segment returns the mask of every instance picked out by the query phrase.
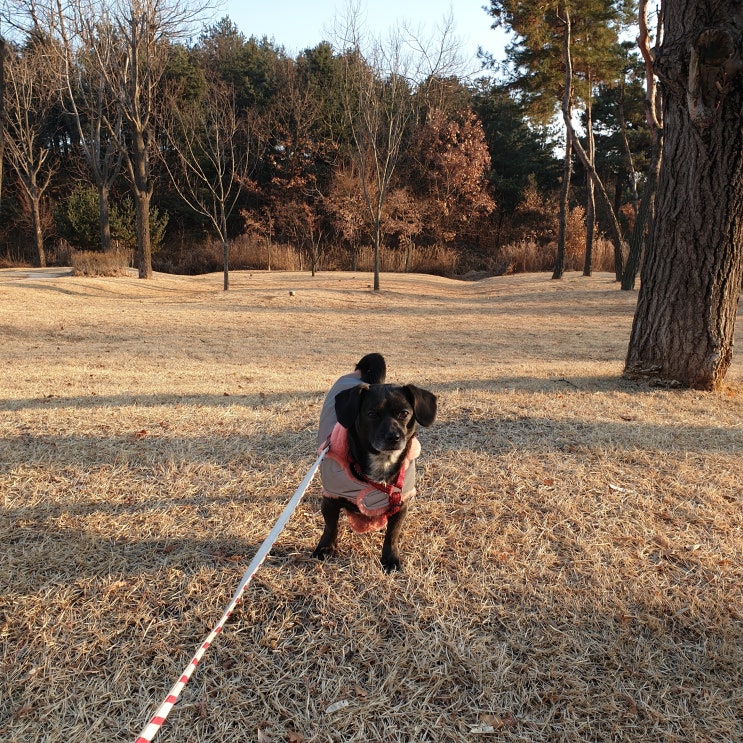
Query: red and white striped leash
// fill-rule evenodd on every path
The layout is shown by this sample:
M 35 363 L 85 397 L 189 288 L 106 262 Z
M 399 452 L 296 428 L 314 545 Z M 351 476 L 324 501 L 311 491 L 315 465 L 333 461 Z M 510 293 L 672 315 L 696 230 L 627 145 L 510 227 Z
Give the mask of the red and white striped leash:
M 327 446 L 320 451 L 318 457 L 284 509 L 275 525 L 262 544 L 243 576 L 231 600 L 214 629 L 200 646 L 181 676 L 171 689 L 166 698 L 149 722 L 136 739 L 135 743 L 150 743 L 164 723 L 205 652 L 220 632 L 240 600 L 245 589 L 266 558 L 275 542 L 298 505 L 328 450 Z

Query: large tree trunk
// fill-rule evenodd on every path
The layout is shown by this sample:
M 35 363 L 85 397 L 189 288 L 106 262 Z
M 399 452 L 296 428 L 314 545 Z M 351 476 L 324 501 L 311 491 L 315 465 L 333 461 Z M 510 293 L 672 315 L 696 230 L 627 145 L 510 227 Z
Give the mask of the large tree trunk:
M 645 88 L 644 105 L 645 117 L 653 139 L 651 161 L 648 168 L 645 187 L 640 205 L 635 214 L 636 218 L 625 268 L 622 278 L 622 290 L 634 290 L 637 275 L 642 265 L 646 236 L 652 228 L 655 206 L 655 198 L 663 149 L 663 132 L 658 107 L 657 87 L 655 81 L 654 53 L 651 46 L 648 24 L 648 0 L 640 0 L 638 6 L 638 24 L 639 30 L 638 47 L 642 55 L 645 67 Z M 661 5 L 659 17 L 659 31 L 662 23 L 664 9 Z M 656 38 L 661 37 L 659 32 Z
M 741 4 L 732 0 L 714 3 L 709 0 L 667 0 L 664 41 L 655 66 L 664 85 L 664 148 L 656 200 L 656 214 L 641 275 L 642 279 L 626 363 L 626 374 L 651 376 L 697 389 L 719 389 L 732 358 L 734 326 L 743 275 L 743 77 L 741 70 L 742 31 L 732 21 Z
M 570 185 L 572 172 L 572 146 L 573 140 L 568 122 L 572 116 L 572 66 L 570 52 L 570 46 L 572 42 L 571 26 L 569 14 L 566 12 L 566 18 L 563 48 L 565 66 L 563 94 L 561 105 L 563 116 L 566 122 L 565 147 L 563 174 L 560 197 L 557 248 L 557 254 L 552 279 L 557 280 L 563 277 L 565 266 L 565 251 L 567 219 L 569 204 Z

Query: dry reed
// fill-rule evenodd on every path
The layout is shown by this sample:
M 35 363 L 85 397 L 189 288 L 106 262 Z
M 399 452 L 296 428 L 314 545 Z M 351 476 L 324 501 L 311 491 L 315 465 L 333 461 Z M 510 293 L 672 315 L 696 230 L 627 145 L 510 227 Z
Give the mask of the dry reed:
M 247 564 L 314 458 L 315 424 L 325 390 L 366 351 L 383 351 L 393 380 L 424 385 L 439 395 L 440 417 L 421 436 L 420 490 L 406 528 L 403 572 L 388 576 L 377 566 L 380 536 L 343 534 L 341 554 L 321 564 L 309 557 L 320 531 L 319 486 L 315 483 L 215 645 L 211 647 L 156 740 L 219 743 L 227 741 L 540 741 L 717 742 L 743 740 L 743 484 L 739 467 L 743 445 L 743 363 L 736 357 L 724 391 L 714 394 L 639 386 L 620 377 L 636 295 L 621 292 L 608 274 L 551 281 L 542 273 L 464 283 L 422 275 L 382 276 L 382 292 L 372 293 L 367 274 L 233 273 L 230 292 L 221 292 L 221 276 L 101 279 L 0 270 L 0 491 L 2 495 L 0 586 L 0 735 L 7 741 L 133 741 L 221 613 Z
M 69 255 L 71 267 L 76 275 L 83 276 L 116 277 L 126 275 L 132 263 L 132 251 L 124 249 L 114 249 L 108 252 L 83 251 L 71 250 Z

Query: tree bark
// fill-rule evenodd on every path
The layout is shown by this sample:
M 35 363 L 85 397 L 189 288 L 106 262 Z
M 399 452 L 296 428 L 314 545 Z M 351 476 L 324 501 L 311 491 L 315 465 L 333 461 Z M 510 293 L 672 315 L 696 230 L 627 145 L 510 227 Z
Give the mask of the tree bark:
M 586 174 L 586 209 L 585 220 L 586 232 L 583 276 L 588 277 L 592 276 L 593 251 L 595 224 L 595 195 L 594 184 L 590 174 Z M 591 79 L 589 73 L 588 78 L 589 92 L 586 107 L 587 124 L 586 128 L 587 154 L 591 165 L 595 167 L 595 142 L 593 130 L 592 111 L 591 99 L 592 95 L 590 91 Z
M 645 186 L 636 218 L 630 242 L 630 246 L 622 279 L 621 290 L 634 290 L 636 282 L 636 278 L 642 265 L 646 234 L 652 227 L 655 209 L 655 197 L 661 161 L 662 145 L 662 135 L 660 131 L 653 144 L 650 163 L 647 174 Z
M 564 164 L 560 198 L 558 232 L 556 261 L 552 276 L 553 280 L 561 279 L 564 273 L 565 261 L 565 249 L 567 218 L 572 170 L 572 137 L 569 124 L 572 114 L 572 65 L 570 51 L 570 46 L 572 42 L 572 33 L 569 13 L 566 12 L 566 16 L 563 49 L 563 54 L 565 65 L 563 96 L 561 104 L 562 113 L 566 123 Z
M 657 104 L 658 100 L 655 80 L 654 55 L 651 47 L 648 26 L 648 0 L 640 0 L 638 8 L 638 22 L 639 30 L 638 45 L 645 64 L 645 90 L 644 105 L 645 117 L 653 139 L 651 161 L 648 168 L 645 186 L 636 217 L 621 285 L 622 290 L 631 290 L 635 288 L 636 278 L 643 262 L 646 237 L 652 228 L 655 210 L 655 198 L 663 150 L 663 132 Z M 663 9 L 662 6 L 659 21 L 659 31 L 662 23 Z
M 99 223 L 99 230 L 101 246 L 102 251 L 106 253 L 110 251 L 112 246 L 111 241 L 110 218 L 109 189 L 107 185 L 102 182 L 98 182 Z
M 3 171 L 5 152 L 5 67 L 6 42 L 4 38 L 0 35 L 0 214 L 2 214 L 2 196 L 4 180 L 4 171 Z
M 41 216 L 41 194 L 34 193 L 30 195 L 31 200 L 32 216 L 34 231 L 35 245 L 37 254 L 37 258 L 39 267 L 46 267 L 46 257 L 45 253 L 43 232 Z
M 719 389 L 732 359 L 734 327 L 743 276 L 743 69 L 741 28 L 733 20 L 741 4 L 732 0 L 714 4 L 711 0 L 667 0 L 663 43 L 656 61 L 656 70 L 663 85 L 664 148 L 656 200 L 656 215 L 649 238 L 625 369 L 627 376 L 657 377 L 662 381 L 705 390 Z
M 136 206 L 136 224 L 138 251 L 138 278 L 148 279 L 152 277 L 151 246 L 149 218 L 152 188 L 149 176 L 149 154 L 144 133 L 135 129 L 132 138 L 133 150 L 131 163 Z
M 380 220 L 379 217 L 375 220 L 373 231 L 373 291 L 380 291 L 380 280 L 381 266 L 380 255 L 381 233 Z
M 135 207 L 138 253 L 138 277 L 145 279 L 152 278 L 151 249 L 150 231 L 149 226 L 150 202 L 150 194 L 148 191 L 142 192 L 137 190 L 135 194 Z
M 552 279 L 561 279 L 564 273 L 565 259 L 565 251 L 567 216 L 569 205 L 569 199 L 572 170 L 572 142 L 569 134 L 566 134 L 566 140 L 564 160 L 563 175 L 560 198 L 557 249 L 555 267 L 553 271 Z
M 220 212 L 220 219 L 223 254 L 223 291 L 229 291 L 229 244 L 227 228 L 227 218 L 223 203 L 222 202 Z

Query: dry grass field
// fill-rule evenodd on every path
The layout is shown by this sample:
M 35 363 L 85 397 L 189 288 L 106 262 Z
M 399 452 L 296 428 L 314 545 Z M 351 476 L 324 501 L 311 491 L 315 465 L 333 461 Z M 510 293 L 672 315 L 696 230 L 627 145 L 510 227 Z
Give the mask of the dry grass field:
M 309 557 L 322 528 L 316 480 L 216 642 L 208 651 L 156 739 L 165 743 L 571 741 L 735 742 L 743 740 L 743 363 L 740 350 L 722 391 L 714 394 L 643 386 L 620 378 L 636 294 L 621 292 L 608 274 L 551 281 L 548 274 L 502 277 L 468 283 L 421 275 L 382 275 L 382 292 L 374 294 L 367 274 L 234 273 L 230 292 L 221 291 L 221 277 L 79 278 L 34 271 L 0 270 L 0 738 L 16 743 L 134 741 L 227 605 L 248 563 L 315 458 L 315 425 L 326 389 L 364 353 L 378 350 L 387 356 L 390 381 L 413 382 L 439 395 L 439 419 L 420 434 L 419 495 L 412 503 L 403 549 L 404 571 L 387 576 L 377 564 L 382 536 L 343 533 L 340 553 L 322 564 Z M 737 347 L 743 348 L 743 318 L 739 318 Z

